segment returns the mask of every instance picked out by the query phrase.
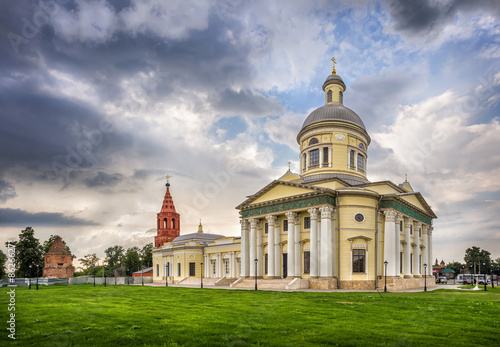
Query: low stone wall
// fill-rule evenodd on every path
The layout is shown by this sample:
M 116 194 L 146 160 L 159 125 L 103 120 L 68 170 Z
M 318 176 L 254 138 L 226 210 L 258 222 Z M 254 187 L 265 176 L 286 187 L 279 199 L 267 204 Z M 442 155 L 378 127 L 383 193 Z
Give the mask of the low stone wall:
M 123 285 L 142 284 L 141 277 L 106 277 L 106 285 Z M 78 284 L 94 284 L 94 277 L 75 277 L 69 279 L 69 285 Z M 104 284 L 104 277 L 95 277 L 95 284 L 98 285 Z M 152 277 L 144 277 L 144 283 L 153 283 Z
M 364 280 L 366 281 L 340 281 L 340 289 L 357 290 L 373 290 L 375 287 L 375 281 L 368 281 Z
M 434 276 L 427 276 L 427 278 L 422 277 L 414 278 L 405 278 L 397 276 L 393 277 L 387 276 L 387 287 L 388 291 L 395 290 L 395 291 L 400 290 L 406 290 L 411 289 L 424 288 L 426 282 L 427 287 L 433 287 L 436 285 Z M 378 289 L 383 290 L 385 286 L 385 278 L 381 275 L 378 280 Z
M 312 289 L 322 289 L 326 290 L 337 289 L 337 278 L 333 277 L 335 278 L 309 278 L 309 288 Z

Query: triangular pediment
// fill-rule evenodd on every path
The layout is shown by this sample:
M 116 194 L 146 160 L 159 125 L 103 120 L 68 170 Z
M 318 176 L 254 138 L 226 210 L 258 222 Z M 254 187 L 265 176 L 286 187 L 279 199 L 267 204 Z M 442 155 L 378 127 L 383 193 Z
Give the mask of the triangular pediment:
M 325 189 L 308 186 L 303 186 L 303 185 L 275 180 L 255 194 L 249 197 L 248 199 L 235 208 L 240 209 L 253 205 L 276 200 L 280 200 L 289 198 L 295 196 L 305 195 L 325 190 Z

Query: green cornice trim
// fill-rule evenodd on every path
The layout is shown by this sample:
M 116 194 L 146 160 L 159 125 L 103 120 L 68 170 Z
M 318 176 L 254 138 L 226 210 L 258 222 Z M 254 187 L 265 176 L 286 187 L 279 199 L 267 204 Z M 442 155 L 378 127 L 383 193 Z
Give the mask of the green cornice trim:
M 319 205 L 323 205 L 327 204 L 330 205 L 335 206 L 335 198 L 331 196 L 327 195 L 321 195 L 313 197 L 297 200 L 269 205 L 261 207 L 242 210 L 241 213 L 242 218 L 252 217 L 253 216 L 269 214 L 296 209 Z
M 412 209 L 394 200 L 383 200 L 380 204 L 380 208 L 392 208 L 411 217 L 420 221 L 427 224 L 432 225 L 432 219 L 424 215 L 419 212 Z

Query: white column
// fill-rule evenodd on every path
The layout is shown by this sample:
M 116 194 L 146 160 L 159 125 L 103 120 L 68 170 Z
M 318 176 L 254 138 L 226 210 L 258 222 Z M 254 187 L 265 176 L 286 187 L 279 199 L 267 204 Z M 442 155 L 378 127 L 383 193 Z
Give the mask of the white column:
M 242 220 L 241 223 L 241 251 L 240 255 L 241 259 L 241 272 L 240 276 L 245 277 L 249 276 L 249 260 L 248 237 L 248 232 L 249 224 L 247 220 Z
M 433 263 L 432 243 L 432 236 L 433 228 L 431 225 L 428 230 L 428 235 L 427 233 L 428 241 L 428 248 L 429 246 L 428 253 L 428 265 L 427 269 L 428 275 L 433 275 L 432 267 Z
M 305 169 L 307 171 L 309 167 L 309 152 L 306 152 L 306 156 Z
M 393 210 L 384 211 L 385 218 L 384 233 L 384 264 L 387 260 L 387 276 L 396 276 L 396 268 L 397 264 L 395 262 L 395 238 L 396 228 L 395 224 L 396 212 Z
M 320 253 L 321 255 L 319 263 L 320 269 L 320 277 L 333 277 L 333 268 L 332 225 L 332 216 L 333 208 L 328 206 L 324 206 L 320 208 L 321 214 L 321 231 L 320 235 L 321 241 L 320 246 L 321 251 Z
M 365 259 L 365 266 L 366 280 L 368 280 L 368 276 L 369 260 L 369 245 L 370 241 L 367 240 Z M 351 258 L 352 260 L 352 257 Z
M 332 210 L 331 236 L 332 248 L 332 275 L 336 277 L 337 267 L 337 255 L 338 249 L 337 251 L 337 247 L 336 220 L 336 212 L 334 207 Z
M 256 219 L 251 219 L 249 220 L 250 224 L 250 252 L 249 261 L 251 265 L 249 274 L 252 277 L 256 276 L 254 262 L 257 256 L 256 235 L 256 229 L 258 220 Z
M 296 257 L 295 250 L 295 225 L 296 213 L 290 212 L 286 212 L 286 216 L 288 220 L 288 225 L 287 238 L 288 236 L 287 245 L 288 253 L 287 257 L 287 261 L 288 277 L 294 277 L 299 276 L 295 272 L 295 255 Z
M 302 257 L 300 249 L 300 217 L 297 213 L 295 216 L 294 232 L 295 234 L 294 240 L 295 242 L 294 246 L 295 248 L 295 276 L 300 277 L 302 276 L 301 271 L 301 259 Z
M 317 225 L 318 211 L 316 208 L 308 209 L 310 216 L 310 277 L 318 277 L 318 244 Z
M 430 260 L 428 256 L 429 252 L 428 238 L 427 236 L 429 227 L 425 224 L 422 229 L 423 246 L 424 246 L 423 250 L 422 261 L 423 262 L 422 266 L 424 266 L 424 264 L 427 264 L 427 267 L 432 267 L 432 263 L 429 264 L 428 260 Z M 428 273 L 425 269 L 425 267 L 423 267 L 424 271 L 424 276 L 428 274 Z
M 321 246 L 321 222 L 320 213 L 318 209 L 317 230 L 316 228 L 317 240 L 317 247 L 318 253 L 317 251 L 318 267 L 318 277 L 322 276 L 321 272 L 320 259 L 322 259 Z
M 384 272 L 383 263 L 383 258 L 382 247 L 383 243 L 382 236 L 382 223 L 383 213 L 379 212 L 378 219 L 378 241 L 376 246 L 377 248 L 377 267 L 378 273 L 377 271 L 377 276 L 383 276 Z
M 332 147 L 329 147 L 328 150 L 329 150 L 328 153 L 329 158 L 328 159 L 328 167 L 331 167 L 332 165 Z
M 323 148 L 321 148 L 323 147 L 319 148 L 319 167 L 322 168 L 323 166 Z
M 262 221 L 260 219 L 257 225 L 257 255 L 258 263 L 257 276 L 262 278 L 263 260 L 262 241 L 263 225 Z
M 414 252 L 414 266 L 413 271 L 415 275 L 421 275 L 420 266 L 421 268 L 420 259 L 420 238 L 419 231 L 422 227 L 422 224 L 419 220 L 416 224 L 416 229 L 414 232 L 415 249 Z
M 275 253 L 274 242 L 274 225 L 276 221 L 276 217 L 271 215 L 267 216 L 266 217 L 266 218 L 268 222 L 268 277 L 275 277 L 275 265 L 274 267 L 275 260 L 274 251 Z
M 400 255 L 401 248 L 400 245 L 401 241 L 400 240 L 400 221 L 402 220 L 403 216 L 402 214 L 398 213 L 397 212 L 395 223 L 396 221 L 395 244 L 395 248 L 396 250 L 395 255 L 396 271 L 396 275 L 399 276 L 401 272 L 401 267 L 400 260 L 401 262 Z
M 404 220 L 404 238 L 406 243 L 404 246 L 404 275 L 410 277 L 411 275 L 411 239 L 410 228 L 413 222 L 413 219 L 409 217 L 405 217 Z
M 280 232 L 280 221 L 281 220 L 277 219 L 274 225 L 274 231 L 275 235 L 274 244 L 275 254 L 274 252 L 275 258 L 275 274 L 277 277 L 281 277 L 281 261 L 282 259 L 280 249 L 280 245 L 279 245 L 281 241 Z

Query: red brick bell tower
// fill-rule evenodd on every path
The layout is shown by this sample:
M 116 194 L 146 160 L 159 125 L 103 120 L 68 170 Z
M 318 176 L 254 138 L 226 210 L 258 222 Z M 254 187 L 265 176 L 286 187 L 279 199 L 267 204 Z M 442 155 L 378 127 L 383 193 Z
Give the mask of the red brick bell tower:
M 180 215 L 176 212 L 172 197 L 169 190 L 170 184 L 168 181 L 171 176 L 167 176 L 166 191 L 163 202 L 161 210 L 157 215 L 157 235 L 155 238 L 155 247 L 161 247 L 166 242 L 170 242 L 175 238 L 180 235 Z

